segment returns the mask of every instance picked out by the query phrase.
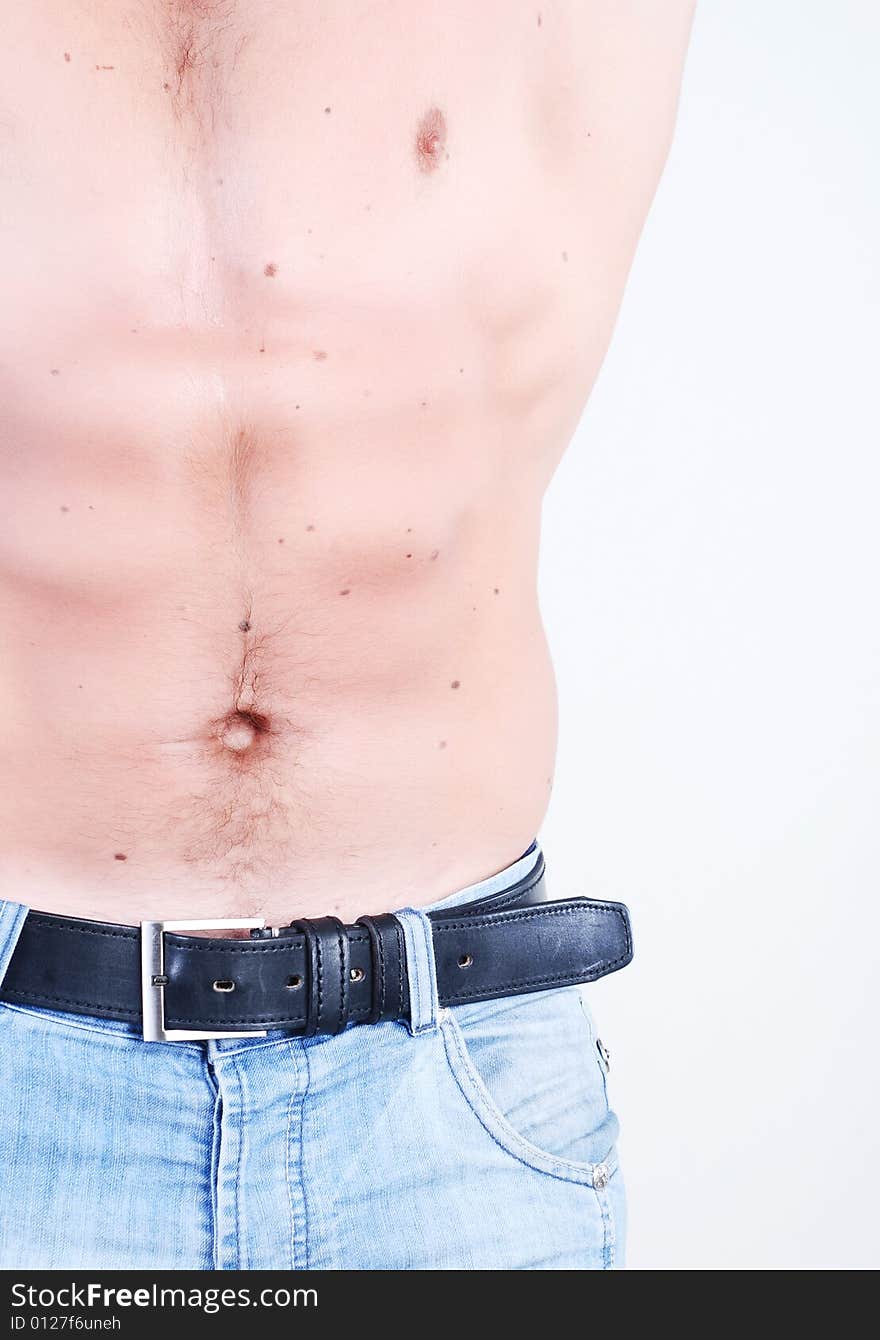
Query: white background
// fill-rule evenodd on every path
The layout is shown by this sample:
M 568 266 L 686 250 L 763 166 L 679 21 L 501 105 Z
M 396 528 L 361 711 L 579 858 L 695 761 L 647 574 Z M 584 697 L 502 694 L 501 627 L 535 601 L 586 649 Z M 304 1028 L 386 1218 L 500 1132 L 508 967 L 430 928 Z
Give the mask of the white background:
M 880 233 L 880 5 L 853 0 L 703 0 L 698 7 L 674 146 L 641 243 L 612 346 L 582 423 L 547 495 L 541 586 L 545 618 L 559 678 L 561 742 L 555 791 L 542 834 L 553 897 L 581 892 L 628 902 L 637 934 L 634 965 L 588 990 L 601 1035 L 612 1050 L 612 1099 L 623 1121 L 621 1148 L 630 1196 L 629 1265 L 636 1268 L 876 1268 L 880 1263 L 878 1126 L 880 1013 L 877 1008 L 880 680 L 878 609 L 880 468 L 878 248 Z

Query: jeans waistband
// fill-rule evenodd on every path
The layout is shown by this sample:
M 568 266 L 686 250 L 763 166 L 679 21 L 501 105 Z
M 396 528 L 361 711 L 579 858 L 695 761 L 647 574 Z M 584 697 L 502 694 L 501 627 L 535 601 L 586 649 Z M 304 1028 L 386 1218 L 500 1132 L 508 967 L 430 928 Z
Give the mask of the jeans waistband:
M 466 887 L 422 908 L 426 912 L 462 905 L 472 901 L 478 901 L 511 887 L 530 873 L 540 861 L 542 852 L 536 839 L 521 857 L 497 873 L 479 882 Z
M 436 1027 L 439 1009 L 432 928 L 427 912 L 477 902 L 490 895 L 500 893 L 528 875 L 541 859 L 542 852 L 536 839 L 519 859 L 496 874 L 423 908 L 405 908 L 394 913 L 402 925 L 406 946 L 406 958 L 410 1004 L 410 1031 L 415 1035 Z

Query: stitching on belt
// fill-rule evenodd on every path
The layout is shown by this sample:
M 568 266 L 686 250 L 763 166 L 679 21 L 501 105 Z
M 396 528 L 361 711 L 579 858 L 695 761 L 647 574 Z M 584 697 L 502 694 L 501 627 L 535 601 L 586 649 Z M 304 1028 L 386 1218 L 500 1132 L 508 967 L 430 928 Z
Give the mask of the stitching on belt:
M 71 932 L 88 935 L 96 935 L 111 938 L 122 938 L 137 941 L 140 937 L 140 931 L 136 928 L 124 928 L 112 931 L 75 925 L 63 926 L 63 933 Z M 53 917 L 33 913 L 29 913 L 25 923 L 25 929 L 28 922 L 48 926 L 52 929 L 59 932 L 62 928 L 58 927 Z
M 192 953 L 237 953 L 241 954 L 262 953 L 280 953 L 304 950 L 306 946 L 305 938 L 291 937 L 279 942 L 258 942 L 238 941 L 225 945 L 213 942 L 202 945 L 192 944 L 173 944 L 169 947 L 175 952 Z M 351 943 L 366 943 L 370 939 L 366 933 L 345 930 Z M 176 932 L 168 932 L 174 936 Z
M 434 923 L 434 929 L 439 932 L 490 928 L 501 925 L 507 925 L 540 917 L 583 915 L 586 912 L 617 916 L 626 928 L 627 920 L 620 908 L 606 905 L 580 901 L 560 907 L 545 904 L 539 907 L 499 913 L 488 917 L 474 917 L 464 921 Z
M 404 947 L 402 941 L 401 923 L 395 918 L 395 930 L 398 949 L 398 996 L 397 1009 L 401 1010 L 403 1006 L 403 977 Z
M 345 968 L 345 958 L 343 938 L 343 926 L 337 926 L 337 936 L 339 949 L 340 967 L 340 1016 L 343 1024 L 346 1022 L 348 1014 L 347 1003 L 347 988 Z

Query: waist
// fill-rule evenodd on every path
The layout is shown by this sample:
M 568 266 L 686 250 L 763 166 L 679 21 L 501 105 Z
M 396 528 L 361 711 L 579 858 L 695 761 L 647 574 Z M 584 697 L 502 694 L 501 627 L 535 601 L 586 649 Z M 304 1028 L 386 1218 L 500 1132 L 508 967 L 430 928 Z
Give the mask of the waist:
M 254 664 L 254 678 L 243 682 L 236 662 L 182 648 L 179 655 L 160 653 L 144 639 L 139 654 L 129 628 L 124 653 L 86 654 L 41 625 L 43 645 L 0 667 L 0 690 L 5 728 L 0 737 L 0 767 L 11 784 L 0 788 L 0 897 L 20 899 L 40 909 L 110 921 L 137 921 L 144 917 L 266 915 L 270 921 L 328 911 L 351 916 L 395 887 L 424 904 L 503 866 L 540 827 L 548 799 L 555 747 L 555 689 L 540 624 L 486 628 L 478 638 L 449 633 L 418 649 L 366 630 L 359 647 L 335 651 L 348 682 L 337 682 L 326 667 L 334 642 L 307 637 L 304 630 Z M 254 696 L 235 700 L 244 687 Z
M 242 920 L 222 927 L 226 936 L 249 928 L 247 940 L 217 938 L 222 924 L 216 920 L 145 920 L 139 928 L 30 912 L 22 903 L 0 902 L 0 996 L 9 1003 L 118 1020 L 140 1026 L 147 1042 L 239 1037 L 279 1030 L 309 1035 L 341 1033 L 349 1024 L 406 1020 L 416 1032 L 437 1018 L 437 1007 L 592 981 L 627 964 L 633 955 L 628 916 L 623 905 L 579 898 L 549 902 L 541 850 L 534 842 L 521 857 L 495 876 L 458 892 L 424 912 L 410 907 L 357 919 L 351 926 L 332 914 L 265 929 L 260 921 Z

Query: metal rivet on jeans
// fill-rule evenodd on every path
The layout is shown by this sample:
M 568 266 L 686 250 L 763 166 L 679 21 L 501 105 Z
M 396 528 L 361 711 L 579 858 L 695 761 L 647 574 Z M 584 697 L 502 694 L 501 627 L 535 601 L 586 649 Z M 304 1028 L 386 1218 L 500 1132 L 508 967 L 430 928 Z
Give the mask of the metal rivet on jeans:
M 593 1189 L 602 1190 L 608 1185 L 610 1175 L 608 1167 L 603 1163 L 594 1165 L 593 1174 Z

